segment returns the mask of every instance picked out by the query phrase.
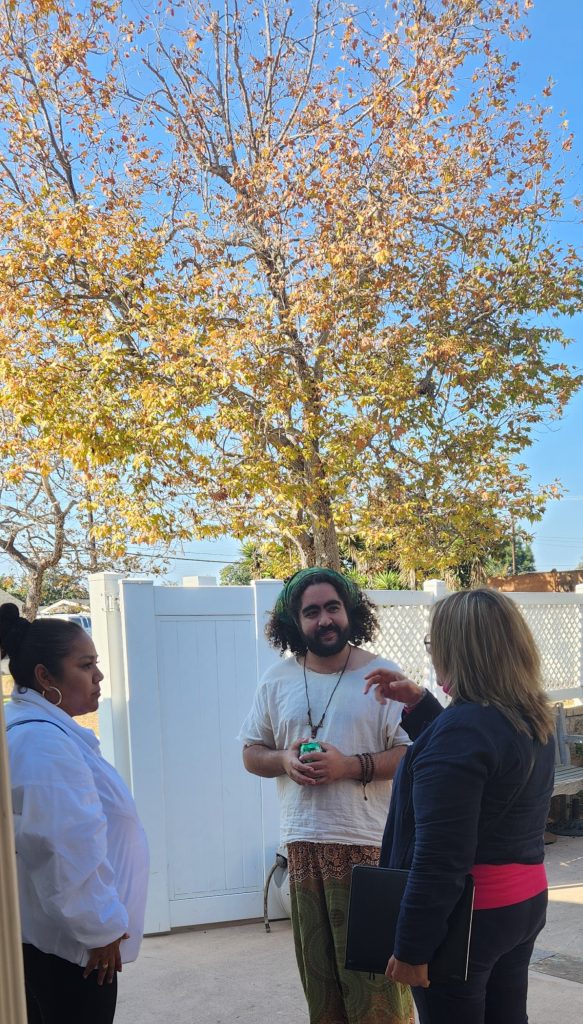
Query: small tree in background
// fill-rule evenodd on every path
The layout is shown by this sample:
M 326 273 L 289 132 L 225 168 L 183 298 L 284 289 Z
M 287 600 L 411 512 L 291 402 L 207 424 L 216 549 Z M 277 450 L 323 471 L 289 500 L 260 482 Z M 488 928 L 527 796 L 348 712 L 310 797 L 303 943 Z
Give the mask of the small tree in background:
M 241 545 L 241 557 L 232 564 L 222 568 L 219 575 L 221 585 L 250 585 L 253 580 L 264 579 L 282 579 L 287 577 L 299 568 L 297 557 L 294 551 L 290 549 L 289 545 L 263 544 L 252 541 L 248 541 Z
M 516 574 L 535 571 L 535 559 L 531 544 L 518 534 L 514 540 L 508 539 L 500 543 L 489 554 L 485 562 L 485 570 L 488 576 L 509 576 L 513 574 L 513 564 Z
M 55 569 L 48 569 L 44 575 L 40 597 L 40 605 L 48 605 L 64 600 L 76 602 L 80 605 L 85 605 L 89 600 L 89 593 L 86 582 L 82 577 L 76 579 L 66 572 L 62 573 Z M 25 602 L 27 595 L 27 585 L 24 577 L 6 575 L 0 577 L 0 588 Z
M 110 568 L 138 572 L 144 564 L 141 557 L 128 551 L 129 539 L 126 520 L 115 516 L 115 496 L 120 492 L 117 478 L 109 481 L 112 499 L 106 507 L 95 498 L 95 477 L 83 472 L 57 454 L 46 454 L 41 461 L 36 450 L 36 431 L 32 428 L 16 428 L 13 420 L 4 413 L 0 418 L 0 549 L 16 568 L 17 596 L 22 596 L 24 603 L 23 614 L 33 620 L 40 606 L 79 592 L 80 583 L 89 573 Z M 99 494 L 103 496 L 106 480 L 100 485 Z M 148 569 L 157 571 L 155 564 Z

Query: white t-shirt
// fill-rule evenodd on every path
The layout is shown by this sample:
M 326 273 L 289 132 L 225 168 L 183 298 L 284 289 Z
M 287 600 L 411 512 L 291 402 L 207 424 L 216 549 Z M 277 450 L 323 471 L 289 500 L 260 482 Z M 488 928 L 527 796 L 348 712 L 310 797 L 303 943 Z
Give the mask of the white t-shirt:
M 330 842 L 343 844 L 380 846 L 387 815 L 391 789 L 390 780 L 375 780 L 366 787 L 367 801 L 359 782 L 349 779 L 315 787 L 301 786 L 285 775 L 277 778 L 281 817 L 281 839 L 283 844 L 294 841 Z M 403 705 L 393 701 L 381 706 L 371 693 L 363 695 L 364 676 L 378 666 L 400 672 L 399 666 L 378 656 L 363 667 L 346 671 L 332 699 L 323 724 L 317 735 L 318 741 L 331 743 L 345 754 L 382 751 L 410 742 L 400 723 Z M 284 658 L 269 668 L 260 681 L 251 710 L 242 725 L 239 737 L 245 744 L 260 743 L 272 749 L 284 749 L 300 738 L 309 736 L 303 666 L 294 658 Z M 338 674 L 324 674 L 307 670 L 306 675 L 313 723 L 317 723 L 338 680 Z

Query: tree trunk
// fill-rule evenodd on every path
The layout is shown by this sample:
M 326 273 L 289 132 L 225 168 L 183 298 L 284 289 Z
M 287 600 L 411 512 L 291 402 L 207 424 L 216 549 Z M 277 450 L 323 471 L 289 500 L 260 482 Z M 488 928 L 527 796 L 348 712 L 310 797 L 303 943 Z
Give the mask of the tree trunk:
M 334 569 L 340 572 L 340 555 L 335 525 L 331 512 L 330 504 L 327 499 L 322 499 L 316 514 L 312 515 L 313 523 L 313 539 L 315 560 L 314 564 Z
M 41 601 L 41 591 L 46 567 L 39 567 L 29 570 L 27 577 L 27 587 L 26 596 L 22 613 L 25 618 L 32 622 L 36 618 Z
M 318 508 L 308 509 L 302 515 L 302 521 L 311 521 L 313 529 L 302 529 L 300 533 L 287 534 L 298 550 L 300 555 L 302 568 L 321 566 L 331 568 L 340 571 L 341 565 L 337 534 L 335 526 L 331 513 L 330 504 L 327 499 L 322 499 L 319 503 Z
M 94 518 L 90 495 L 88 491 L 86 493 L 87 508 L 88 524 L 87 540 L 90 559 L 89 570 L 92 574 L 98 571 L 99 565 L 97 551 L 97 547 L 94 534 Z
M 296 547 L 299 553 L 301 561 L 301 568 L 305 568 L 313 566 L 317 564 L 316 559 L 314 541 L 312 534 L 307 531 L 303 531 L 298 535 L 288 535 Z

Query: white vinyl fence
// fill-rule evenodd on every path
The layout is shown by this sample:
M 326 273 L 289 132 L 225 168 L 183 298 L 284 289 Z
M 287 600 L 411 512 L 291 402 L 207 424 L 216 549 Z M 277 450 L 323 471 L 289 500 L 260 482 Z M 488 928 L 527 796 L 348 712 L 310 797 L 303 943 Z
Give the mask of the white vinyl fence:
M 248 587 L 187 586 L 167 587 L 103 572 L 90 578 L 93 637 L 105 675 L 100 716 L 101 749 L 130 785 L 150 841 L 152 863 L 146 925 L 147 932 L 162 932 L 171 928 L 261 917 L 263 913 L 263 885 L 278 846 L 278 815 L 274 781 L 251 776 L 243 769 L 237 732 L 249 708 L 259 676 L 277 656 L 264 639 L 264 627 L 282 583 L 262 580 Z M 514 594 L 541 646 L 546 686 L 557 698 L 576 693 L 583 679 L 583 594 Z M 374 650 L 397 661 L 411 678 L 434 688 L 432 669 L 423 644 L 433 603 L 447 591 L 441 581 L 429 581 L 424 592 L 369 591 L 369 597 L 378 605 L 381 631 Z

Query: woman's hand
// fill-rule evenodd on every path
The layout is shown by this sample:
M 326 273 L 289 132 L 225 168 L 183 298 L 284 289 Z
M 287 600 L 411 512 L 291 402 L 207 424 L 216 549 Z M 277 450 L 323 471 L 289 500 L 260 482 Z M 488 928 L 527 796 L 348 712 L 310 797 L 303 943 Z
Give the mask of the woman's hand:
M 89 958 L 82 977 L 87 978 L 94 969 L 98 971 L 97 983 L 101 986 L 105 980 L 111 985 L 115 972 L 122 972 L 122 967 L 121 956 L 119 947 L 122 940 L 128 939 L 129 935 L 126 933 L 118 939 L 102 947 L 93 948 L 89 952 Z
M 415 706 L 424 696 L 425 690 L 402 674 L 383 668 L 378 668 L 369 673 L 365 677 L 364 693 L 366 694 L 375 686 L 374 696 L 379 703 L 386 704 L 388 700 L 395 700 L 404 704 L 411 708 Z
M 414 987 L 420 987 L 427 988 L 431 985 L 428 976 L 428 964 L 411 965 L 397 959 L 392 955 L 385 971 L 386 976 L 393 981 L 402 983 Z

